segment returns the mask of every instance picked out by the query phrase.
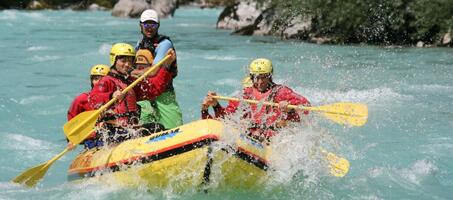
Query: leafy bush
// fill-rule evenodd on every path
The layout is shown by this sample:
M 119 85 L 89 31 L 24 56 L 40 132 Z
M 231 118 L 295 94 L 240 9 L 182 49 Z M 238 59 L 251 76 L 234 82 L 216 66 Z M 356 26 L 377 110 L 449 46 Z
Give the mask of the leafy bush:
M 426 43 L 437 43 L 442 35 L 452 29 L 453 25 L 453 0 L 287 0 L 270 0 L 270 6 L 279 14 L 277 26 L 285 26 L 285 22 L 299 15 L 308 16 L 312 18 L 313 26 L 311 32 L 315 35 L 325 37 L 333 37 L 337 42 L 352 43 L 356 43 L 363 42 L 377 44 L 413 44 L 418 41 L 422 41 Z M 263 3 L 268 1 L 258 0 Z

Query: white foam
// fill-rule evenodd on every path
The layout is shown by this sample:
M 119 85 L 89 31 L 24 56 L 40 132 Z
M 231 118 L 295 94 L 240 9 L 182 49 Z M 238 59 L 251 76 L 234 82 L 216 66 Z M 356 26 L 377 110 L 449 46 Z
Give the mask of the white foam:
M 401 172 L 401 176 L 406 180 L 413 184 L 420 185 L 420 182 L 428 176 L 432 174 L 438 170 L 437 166 L 432 162 L 425 159 L 423 160 L 417 160 L 413 165 L 408 168 L 402 169 Z
M 60 56 L 51 55 L 39 56 L 36 55 L 31 58 L 33 59 L 31 60 L 40 62 L 49 61 L 56 60 L 60 59 Z
M 66 108 L 54 109 L 53 107 L 52 109 L 46 110 L 40 110 L 35 112 L 36 115 L 41 115 L 45 116 L 52 115 L 62 114 L 66 114 L 67 110 Z
M 175 25 L 178 27 L 213 27 L 212 25 L 200 24 L 194 24 L 184 23 L 180 23 Z
M 124 22 L 118 21 L 114 21 L 110 20 L 105 23 L 103 23 L 104 25 L 111 26 L 119 26 L 125 24 Z
M 393 89 L 384 87 L 364 90 L 357 90 L 353 89 L 345 91 L 340 91 L 324 90 L 316 88 L 308 88 L 296 87 L 295 90 L 300 94 L 306 97 L 314 104 L 325 103 L 329 103 L 342 101 L 353 102 L 357 102 L 369 104 L 376 103 L 402 101 L 408 101 L 413 99 L 413 96 L 400 94 L 394 91 Z
M 13 20 L 17 19 L 17 11 L 11 10 L 3 10 L 5 11 L 1 11 L 0 14 L 0 20 Z
M 33 46 L 28 48 L 27 47 L 27 51 L 40 51 L 49 49 L 49 47 L 45 46 Z
M 10 149 L 19 150 L 45 150 L 53 148 L 56 148 L 56 146 L 49 142 L 37 139 L 23 135 L 19 134 L 7 134 L 6 133 L 4 141 L 3 139 L 1 143 L 4 143 L 1 145 Z
M 26 188 L 23 186 L 9 181 L 7 182 L 0 182 L 0 191 L 3 191 L 0 194 L 0 199 L 9 199 L 2 196 L 5 194 L 12 191 L 17 192 L 27 192 L 28 188 Z
M 48 17 L 41 13 L 35 12 L 27 12 L 23 13 L 20 14 L 23 14 L 24 17 L 30 18 L 38 20 L 43 20 L 48 21 L 49 19 Z
M 246 58 L 239 57 L 235 56 L 225 56 L 213 55 L 209 55 L 207 56 L 203 56 L 204 59 L 209 60 L 225 61 L 240 60 L 246 60 Z
M 47 21 L 49 20 L 48 17 L 41 13 L 37 12 L 26 12 L 14 10 L 5 10 L 1 12 L 0 13 L 0 20 L 15 20 L 19 19 L 24 20 L 30 19 L 39 20 L 43 21 L 43 20 Z
M 241 85 L 241 82 L 236 79 L 221 79 L 216 81 L 215 80 L 214 85 L 223 86 L 227 85 L 228 86 L 236 87 Z
M 108 55 L 112 46 L 112 45 L 108 43 L 104 43 L 102 44 L 101 44 L 98 50 L 99 54 L 104 55 Z
M 188 27 L 192 26 L 192 24 L 184 23 L 178 23 L 180 24 L 176 24 L 176 26 L 183 27 Z
M 43 101 L 47 101 L 53 98 L 53 96 L 44 96 L 40 95 L 38 96 L 31 96 L 20 100 L 18 103 L 22 105 L 26 105 L 31 104 L 37 102 Z
M 304 126 L 303 123 L 288 127 L 280 131 L 279 134 L 273 137 L 270 146 L 272 150 L 272 154 L 267 158 L 270 164 L 269 176 L 271 177 L 266 184 L 269 188 L 279 185 L 291 183 L 295 178 L 303 173 L 304 181 L 300 186 L 306 188 L 319 182 L 321 176 L 330 176 L 328 170 L 328 165 L 324 155 L 319 148 L 320 144 L 324 147 L 339 146 L 335 139 L 324 130 L 318 128 Z M 242 119 L 242 112 L 237 112 L 222 120 L 226 127 L 232 127 L 224 133 L 226 139 L 222 141 L 229 144 L 234 144 L 238 136 L 237 132 L 244 132 L 247 122 Z
M 369 177 L 374 178 L 381 176 L 385 170 L 384 168 L 380 167 L 374 167 L 376 168 L 372 168 L 367 171 L 369 172 L 367 172 Z
M 421 85 L 412 85 L 408 86 L 409 91 L 410 90 L 428 92 L 449 92 L 449 93 L 453 92 L 453 86 L 444 85 L 434 84 L 425 84 Z

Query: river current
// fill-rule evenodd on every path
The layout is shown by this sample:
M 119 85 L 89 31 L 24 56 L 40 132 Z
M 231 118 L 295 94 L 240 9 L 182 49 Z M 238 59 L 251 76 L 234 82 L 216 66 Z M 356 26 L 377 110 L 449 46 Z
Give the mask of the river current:
M 247 75 L 247 64 L 257 57 L 269 57 L 274 63 L 274 81 L 287 85 L 306 97 L 314 106 L 342 102 L 354 102 L 369 105 L 369 118 L 366 125 L 359 127 L 349 127 L 336 124 L 315 113 L 312 118 L 317 124 L 316 128 L 298 127 L 286 140 L 282 137 L 278 152 L 288 156 L 280 158 L 282 168 L 274 183 L 260 191 L 218 190 L 213 186 L 207 194 L 193 190 L 180 193 L 168 188 L 158 191 L 151 191 L 141 188 L 128 188 L 100 185 L 87 181 L 80 184 L 74 184 L 67 181 L 66 175 L 69 164 L 81 148 L 67 154 L 53 165 L 36 188 L 30 189 L 10 183 L 11 179 L 29 167 L 45 162 L 65 148 L 66 143 L 62 129 L 69 104 L 76 95 L 89 89 L 88 71 L 93 64 L 108 64 L 109 49 L 113 43 L 124 42 L 135 44 L 140 37 L 138 19 L 113 18 L 107 10 L 97 12 L 61 10 L 30 11 L 4 10 L 0 12 L 0 132 L 0 199 L 214 199 L 451 199 L 453 195 L 453 71 L 453 48 L 441 48 L 381 47 L 361 45 L 322 45 L 293 41 L 284 41 L 271 37 L 230 35 L 230 31 L 214 29 L 216 21 L 221 9 L 179 8 L 172 19 L 162 19 L 160 33 L 170 36 L 177 50 L 179 73 L 174 83 L 178 101 L 182 107 L 184 122 L 200 119 L 200 104 L 207 91 L 211 90 L 225 96 L 235 96 L 241 89 L 240 80 Z M 316 169 L 316 163 L 304 162 L 310 160 L 297 151 L 319 142 L 351 162 L 350 172 L 343 178 L 332 177 Z M 278 183 L 279 190 L 267 189 Z

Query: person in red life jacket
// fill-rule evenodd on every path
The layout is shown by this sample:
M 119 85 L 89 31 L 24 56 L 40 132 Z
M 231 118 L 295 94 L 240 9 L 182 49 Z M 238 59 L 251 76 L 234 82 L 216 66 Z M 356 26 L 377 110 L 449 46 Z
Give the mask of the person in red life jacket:
M 273 69 L 271 61 L 263 58 L 259 58 L 252 61 L 249 67 L 250 77 L 252 81 L 252 85 L 243 89 L 242 98 L 260 101 L 265 101 L 278 103 L 278 107 L 264 106 L 252 104 L 246 109 L 242 110 L 244 118 L 250 119 L 251 122 L 249 126 L 250 135 L 253 137 L 263 141 L 277 134 L 278 129 L 286 126 L 288 121 L 295 122 L 301 121 L 299 113 L 293 109 L 288 109 L 288 105 L 299 105 L 310 106 L 309 101 L 304 97 L 296 93 L 288 87 L 286 86 L 274 83 L 272 79 Z M 203 101 L 201 108 L 202 117 L 203 119 L 212 118 L 222 118 L 226 115 L 237 112 L 240 104 L 238 101 L 229 101 L 227 107 L 223 108 L 213 96 L 217 94 L 210 91 Z M 215 115 L 214 117 L 208 113 L 208 109 L 211 105 L 214 109 Z M 307 115 L 309 111 L 303 111 L 303 114 Z
M 68 110 L 67 117 L 68 121 L 69 121 L 74 117 L 83 112 L 86 111 L 92 110 L 92 109 L 88 103 L 88 96 L 89 92 L 84 92 L 75 98 L 72 103 Z M 93 66 L 90 71 L 90 76 L 91 88 L 93 88 L 99 81 L 102 77 L 107 75 L 110 69 L 110 67 L 106 65 L 100 64 Z
M 77 96 L 73 101 L 70 106 L 67 115 L 68 122 L 69 121 L 76 116 L 82 112 L 92 110 L 91 106 L 88 102 L 88 98 L 89 92 L 84 92 Z M 107 75 L 110 69 L 110 67 L 106 65 L 100 64 L 93 66 L 90 71 L 90 77 L 91 89 L 97 84 L 102 77 Z M 76 146 L 72 144 L 72 143 L 68 141 L 68 147 L 72 149 Z M 88 140 L 85 141 L 89 141 L 89 138 Z
M 98 121 L 103 122 L 99 125 L 108 133 L 108 137 L 103 137 L 103 134 L 97 134 L 100 140 L 107 142 L 108 144 L 120 142 L 134 137 L 127 129 L 129 128 L 136 129 L 142 128 L 139 125 L 137 101 L 146 99 L 153 100 L 163 92 L 172 78 L 171 65 L 175 58 L 174 51 L 170 50 L 166 53 L 171 56 L 162 65 L 163 67 L 159 70 L 155 76 L 146 78 L 123 96 L 120 92 L 136 79 L 129 75 L 133 69 L 133 64 L 135 56 L 135 49 L 131 45 L 124 43 L 118 43 L 112 46 L 110 53 L 110 60 L 111 66 L 110 71 L 107 76 L 102 77 L 98 84 L 91 91 L 88 98 L 90 105 L 96 110 L 116 96 L 119 100 L 105 111 L 102 116 Z

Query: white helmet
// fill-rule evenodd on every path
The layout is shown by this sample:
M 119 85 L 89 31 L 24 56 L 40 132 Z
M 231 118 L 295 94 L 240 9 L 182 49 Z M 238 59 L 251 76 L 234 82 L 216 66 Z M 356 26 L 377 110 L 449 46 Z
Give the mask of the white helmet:
M 155 10 L 151 9 L 150 9 L 143 11 L 140 18 L 140 22 L 142 22 L 142 23 L 149 20 L 153 21 L 157 23 L 159 23 L 159 19 L 158 14 Z

